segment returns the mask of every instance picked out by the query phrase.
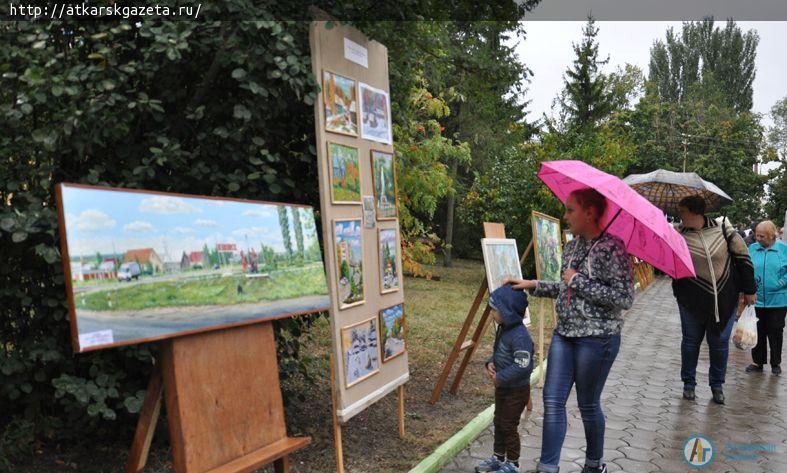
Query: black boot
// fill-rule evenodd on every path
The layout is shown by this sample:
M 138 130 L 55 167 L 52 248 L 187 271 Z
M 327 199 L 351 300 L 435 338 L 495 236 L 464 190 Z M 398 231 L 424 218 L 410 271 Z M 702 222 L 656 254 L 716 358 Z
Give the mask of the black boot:
M 687 400 L 695 400 L 695 392 L 694 388 L 684 388 L 683 393 L 683 398 Z
M 761 372 L 763 371 L 763 367 L 762 365 L 754 364 L 749 364 L 745 369 L 746 372 Z
M 606 464 L 602 464 L 601 466 L 597 467 L 592 467 L 585 465 L 583 468 L 582 473 L 608 473 L 607 469 Z
M 713 401 L 718 404 L 723 405 L 725 404 L 725 397 L 722 389 L 720 388 L 712 388 Z

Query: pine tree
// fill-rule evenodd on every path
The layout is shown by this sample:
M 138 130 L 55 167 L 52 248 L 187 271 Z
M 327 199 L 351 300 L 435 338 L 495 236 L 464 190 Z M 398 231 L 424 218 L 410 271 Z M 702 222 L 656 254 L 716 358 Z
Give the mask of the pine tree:
M 287 210 L 285 206 L 278 206 L 277 208 L 281 232 L 282 234 L 283 242 L 288 260 L 292 261 L 291 260 L 293 256 L 293 252 L 289 224 L 289 220 L 287 214 Z
M 599 59 L 598 45 L 596 39 L 598 31 L 593 18 L 589 17 L 583 32 L 583 38 L 580 43 L 573 46 L 576 57 L 571 68 L 566 71 L 564 82 L 564 89 L 558 100 L 563 109 L 566 123 L 569 127 L 579 131 L 585 131 L 592 128 L 611 113 L 614 109 L 613 99 L 608 89 L 608 78 L 598 69 L 607 63 L 610 59 Z
M 293 218 L 293 223 L 294 229 L 297 248 L 297 253 L 296 258 L 303 260 L 304 256 L 304 249 L 303 228 L 301 218 L 300 209 L 295 207 L 291 207 L 290 210 L 292 214 Z

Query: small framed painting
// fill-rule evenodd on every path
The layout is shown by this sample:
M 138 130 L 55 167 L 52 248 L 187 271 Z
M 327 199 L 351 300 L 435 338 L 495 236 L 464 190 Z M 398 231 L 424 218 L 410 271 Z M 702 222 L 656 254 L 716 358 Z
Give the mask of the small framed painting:
M 372 317 L 356 324 L 350 325 L 341 329 L 342 350 L 345 375 L 345 386 L 348 388 L 376 374 L 380 370 L 379 355 L 378 330 L 377 317 Z
M 559 219 L 537 212 L 533 211 L 531 216 L 533 233 L 537 277 L 539 280 L 552 281 L 560 281 L 560 274 L 562 258 L 561 232 Z
M 325 127 L 326 131 L 358 137 L 357 90 L 355 80 L 337 74 L 326 69 L 323 73 L 323 96 L 325 115 Z
M 374 199 L 378 220 L 395 220 L 397 217 L 397 207 L 396 198 L 397 192 L 396 177 L 395 158 L 393 154 L 380 151 L 372 150 L 371 153 Z
M 336 276 L 338 295 L 339 309 L 344 309 L 364 303 L 364 283 L 362 261 L 362 224 L 361 219 L 336 219 L 334 223 L 334 239 L 336 255 Z
M 382 309 L 379 314 L 380 318 L 380 326 L 382 334 L 382 343 L 383 363 L 387 362 L 405 352 L 405 316 L 402 303 L 394 306 Z
M 386 91 L 372 87 L 364 83 L 359 83 L 361 102 L 361 137 L 365 139 L 387 144 L 392 144 L 392 128 L 391 123 L 390 100 L 389 95 Z
M 378 229 L 378 247 L 380 280 L 380 288 L 381 294 L 395 292 L 399 290 L 398 266 L 398 254 L 397 229 Z
M 517 249 L 516 240 L 510 239 L 485 238 L 481 240 L 484 260 L 490 294 L 503 285 L 506 280 L 512 278 L 521 279 L 522 275 L 520 263 L 520 258 Z
M 345 204 L 362 205 L 359 157 L 357 148 L 330 142 L 328 144 L 328 154 L 330 166 L 331 192 L 332 204 Z

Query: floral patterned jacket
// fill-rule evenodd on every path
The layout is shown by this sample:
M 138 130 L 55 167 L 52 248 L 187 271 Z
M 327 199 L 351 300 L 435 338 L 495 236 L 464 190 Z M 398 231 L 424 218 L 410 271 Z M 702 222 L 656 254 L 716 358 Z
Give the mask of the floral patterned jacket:
M 577 271 L 568 285 L 562 281 L 538 281 L 533 295 L 539 297 L 547 297 L 556 299 L 556 309 L 559 319 L 555 331 L 564 337 L 604 336 L 620 334 L 623 324 L 622 311 L 632 306 L 634 297 L 633 270 L 630 257 L 622 240 L 618 237 L 605 233 L 587 242 L 583 237 L 578 237 L 566 244 L 564 248 L 561 274 L 571 267 Z

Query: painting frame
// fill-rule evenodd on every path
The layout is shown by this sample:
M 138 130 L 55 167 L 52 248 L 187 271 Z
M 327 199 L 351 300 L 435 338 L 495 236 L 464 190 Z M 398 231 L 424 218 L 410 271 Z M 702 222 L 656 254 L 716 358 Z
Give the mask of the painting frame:
M 323 103 L 324 126 L 326 132 L 334 133 L 347 136 L 356 137 L 360 136 L 359 109 L 359 103 L 358 80 L 338 73 L 330 69 L 323 69 L 320 83 L 322 88 L 321 92 Z M 340 128 L 330 126 L 331 118 L 328 113 L 329 105 L 335 101 L 329 100 L 329 87 L 325 86 L 329 74 L 333 76 L 352 81 L 352 85 L 351 89 L 353 95 L 351 103 L 355 105 L 355 111 L 349 111 L 351 117 L 350 122 L 353 123 L 352 114 L 354 113 L 355 117 L 354 119 L 355 131 L 346 131 Z
M 340 285 L 341 266 L 342 264 L 341 257 L 341 253 L 336 247 L 336 259 L 334 268 L 337 294 L 337 305 L 339 310 L 344 310 L 362 305 L 366 302 L 366 283 L 363 273 L 363 263 L 364 255 L 363 234 L 362 227 L 363 223 L 362 218 L 338 218 L 332 220 L 333 236 L 333 243 L 337 248 L 339 244 L 337 240 L 337 224 L 345 222 L 356 222 L 359 226 L 359 257 L 361 264 L 360 276 L 361 284 L 361 296 L 360 300 L 347 304 L 343 302 L 341 295 L 343 291 Z
M 518 252 L 517 244 L 515 239 L 501 238 L 484 238 L 481 240 L 482 246 L 482 251 L 488 288 L 490 294 L 502 285 L 502 281 L 497 284 L 499 278 L 495 276 L 494 268 L 492 267 L 493 259 L 496 255 L 492 253 L 491 245 L 503 245 L 513 248 L 513 253 L 506 256 L 510 257 L 515 255 L 515 267 L 509 269 L 514 269 L 514 274 L 510 276 L 518 279 L 522 279 L 521 262 L 521 258 Z M 508 261 L 508 266 L 511 266 L 512 261 Z
M 326 145 L 329 173 L 330 187 L 329 191 L 332 205 L 363 205 L 363 201 L 362 188 L 363 184 L 360 163 L 360 153 L 358 148 L 356 147 L 333 141 L 327 141 Z M 334 182 L 336 178 L 334 168 L 334 156 L 332 150 L 333 146 L 345 148 L 355 151 L 356 165 L 358 172 L 358 200 L 342 200 L 337 198 L 336 195 Z
M 77 275 L 72 272 L 72 257 L 77 257 L 69 242 L 69 235 L 72 235 L 67 214 L 68 206 L 64 193 L 71 190 L 102 191 L 111 192 L 123 195 L 134 195 L 140 198 L 185 199 L 225 205 L 229 203 L 256 204 L 311 210 L 313 216 L 313 208 L 307 205 L 255 200 L 229 197 L 206 196 L 150 190 L 92 185 L 63 182 L 55 185 L 55 191 L 61 254 L 64 273 L 72 348 L 76 354 L 98 350 L 153 342 L 177 338 L 184 336 L 238 327 L 291 317 L 326 311 L 330 306 L 330 298 L 326 299 L 327 305 L 312 309 L 284 312 L 270 316 L 259 316 L 247 319 L 208 324 L 196 328 L 182 329 L 150 336 L 133 337 L 116 340 L 114 336 L 111 343 L 86 344 L 80 342 L 80 335 L 89 335 L 92 331 L 88 333 L 80 333 L 80 323 L 85 322 L 84 317 L 78 314 L 74 291 L 76 283 L 73 278 Z M 113 251 L 113 260 L 119 261 L 118 252 Z M 116 330 L 109 327 L 104 330 Z M 319 261 L 324 258 L 320 254 Z
M 387 340 L 384 336 L 380 338 L 380 348 L 382 363 L 386 363 L 406 353 L 407 351 L 407 344 L 406 340 L 407 336 L 407 319 L 404 301 L 393 305 L 381 308 L 378 313 L 379 321 L 378 325 L 381 334 L 384 326 L 384 312 L 397 307 L 401 307 L 401 321 L 400 325 L 401 329 L 401 333 L 402 349 L 389 357 L 386 357 L 386 351 L 385 347 Z
M 392 135 L 392 122 L 390 96 L 389 92 L 359 81 L 358 84 L 358 98 L 359 108 L 358 113 L 359 115 L 358 124 L 360 128 L 360 138 L 388 145 L 393 144 Z M 387 126 L 385 130 L 386 136 L 382 137 L 376 135 L 370 132 L 364 125 L 366 123 L 364 119 L 365 112 L 365 108 L 367 104 L 364 92 L 368 90 L 373 94 L 382 96 L 385 109 L 383 119 Z
M 562 240 L 562 235 L 560 221 L 559 219 L 537 211 L 531 211 L 531 220 L 533 240 L 533 247 L 536 270 L 536 276 L 538 280 L 559 281 L 561 277 L 560 272 L 562 260 L 562 246 L 560 243 Z M 542 279 L 544 270 L 544 262 L 539 238 L 541 234 L 538 227 L 538 219 L 549 222 L 556 225 L 556 233 L 551 236 L 556 236 L 555 248 L 557 273 L 555 279 Z
M 379 317 L 373 316 L 354 323 L 350 324 L 340 328 L 340 334 L 342 354 L 342 361 L 345 385 L 346 390 L 368 379 L 377 374 L 381 371 L 382 359 L 380 348 L 379 337 L 380 330 L 379 323 Z M 347 351 L 345 347 L 346 333 L 353 328 L 372 322 L 376 326 L 377 340 L 377 344 L 375 348 L 376 360 L 376 368 L 368 373 L 350 381 L 348 369 Z
M 370 157 L 372 180 L 372 186 L 376 216 L 377 221 L 390 221 L 397 220 L 399 216 L 398 199 L 398 183 L 396 171 L 396 154 L 392 152 L 370 149 Z M 382 197 L 387 197 L 384 193 L 381 197 L 377 184 L 381 184 L 377 176 L 375 163 L 377 162 L 377 158 L 383 156 L 390 157 L 393 189 L 393 194 L 392 198 L 393 204 L 393 214 L 391 215 L 387 212 L 380 210 L 380 201 Z
M 377 228 L 377 246 L 378 266 L 379 286 L 381 295 L 397 292 L 401 289 L 401 278 L 399 277 L 400 261 L 401 262 L 399 241 L 400 233 L 398 227 L 393 228 Z M 381 234 L 384 232 L 394 232 L 394 260 L 396 264 L 394 275 L 396 282 L 396 288 L 385 289 L 383 284 L 384 276 L 384 270 L 382 258 L 382 238 Z

